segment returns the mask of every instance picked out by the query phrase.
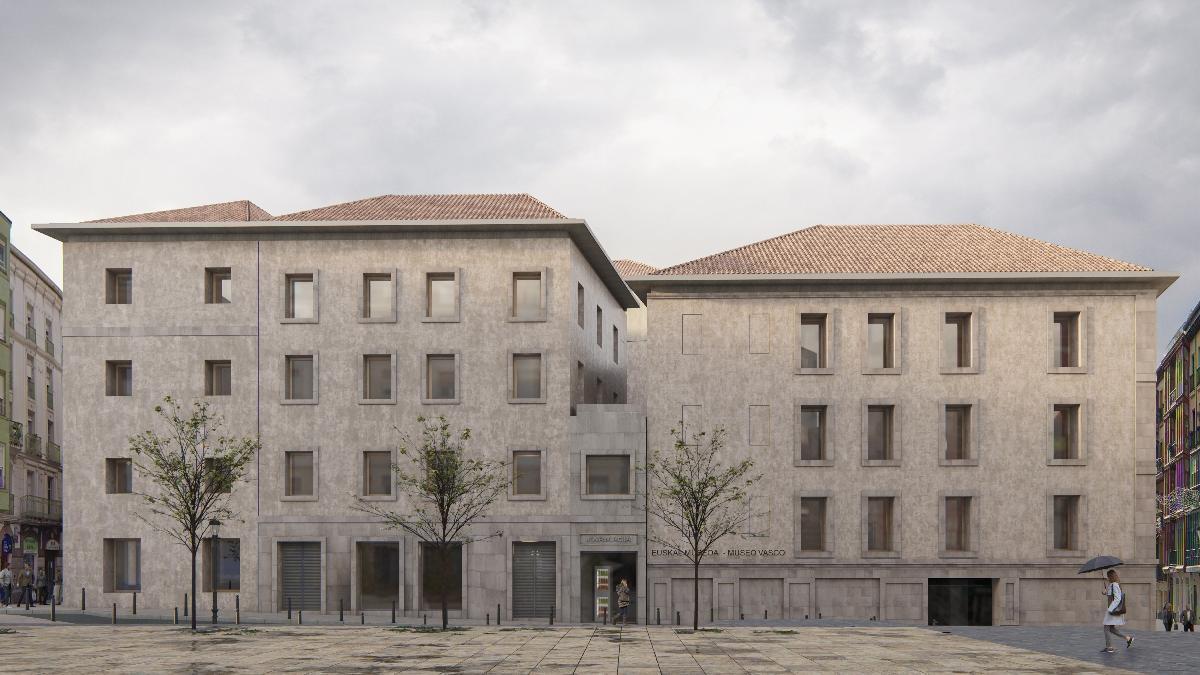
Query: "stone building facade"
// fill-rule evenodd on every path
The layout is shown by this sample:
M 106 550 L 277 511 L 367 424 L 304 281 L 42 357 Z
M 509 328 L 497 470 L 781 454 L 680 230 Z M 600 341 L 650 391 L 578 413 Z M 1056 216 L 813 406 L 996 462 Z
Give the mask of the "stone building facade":
M 702 574 L 702 618 L 871 618 L 937 623 L 1046 624 L 1098 622 L 1104 604 L 1098 575 L 1077 576 L 1078 565 L 1096 554 L 1118 555 L 1133 624 L 1146 627 L 1153 614 L 1154 530 L 1155 299 L 1175 276 L 975 226 L 820 226 L 627 279 L 648 307 L 648 339 L 634 351 L 633 391 L 646 391 L 650 450 L 670 445 L 669 428 L 728 430 L 730 461 L 750 457 L 764 477 L 753 489 L 745 532 L 723 541 Z M 691 568 L 665 550 L 649 552 L 650 604 L 669 616 L 692 612 Z

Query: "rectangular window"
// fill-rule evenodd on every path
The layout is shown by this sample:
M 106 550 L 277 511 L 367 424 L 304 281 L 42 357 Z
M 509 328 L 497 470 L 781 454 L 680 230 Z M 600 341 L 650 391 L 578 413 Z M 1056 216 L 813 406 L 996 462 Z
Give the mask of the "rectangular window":
M 603 347 L 603 312 L 601 306 L 596 306 L 596 345 Z
M 946 405 L 945 410 L 945 460 L 963 460 L 971 458 L 971 450 L 970 443 L 971 405 Z
M 541 272 L 522 272 L 513 274 L 512 285 L 512 302 L 513 312 L 512 317 L 518 319 L 536 319 L 544 316 L 542 277 Z
M 893 515 L 894 497 L 868 497 L 867 502 L 867 509 L 868 551 L 889 552 L 894 550 L 893 537 Z
M 314 496 L 314 453 L 310 451 L 287 451 L 285 455 L 285 496 Z
M 585 458 L 587 495 L 630 495 L 630 455 L 590 455 Z
M 583 284 L 577 284 L 577 323 L 581 329 L 585 328 L 585 292 Z
M 442 354 L 434 355 L 427 355 L 427 368 L 426 379 L 427 383 L 426 398 L 432 400 L 453 400 L 457 398 L 456 387 L 455 358 L 453 354 L 446 355 Z
M 542 491 L 541 482 L 541 451 L 515 451 L 513 455 L 513 495 L 541 495 Z
M 368 451 L 363 453 L 363 496 L 390 496 L 392 492 L 391 452 L 387 451 Z
M 1054 427 L 1053 454 L 1053 459 L 1079 459 L 1079 406 L 1074 404 L 1053 406 L 1053 423 Z
M 681 326 L 682 342 L 682 354 L 699 354 L 701 347 L 701 323 L 702 315 L 698 314 L 683 314 Z
M 770 407 L 767 405 L 749 405 L 748 422 L 749 426 L 748 435 L 748 441 L 750 446 L 762 446 L 769 445 L 770 441 Z
M 380 355 L 363 355 L 363 389 L 362 398 L 370 400 L 387 400 L 392 398 L 392 355 L 384 354 Z
M 1055 346 L 1055 367 L 1079 367 L 1079 312 L 1055 312 L 1053 316 Z
M 420 609 L 425 610 L 440 610 L 442 586 L 444 580 L 448 610 L 461 610 L 463 597 L 462 570 L 462 544 L 450 544 L 447 551 L 442 552 L 433 544 L 421 542 L 420 546 L 422 573 Z
M 205 395 L 210 396 L 231 396 L 231 360 L 207 360 L 205 364 Z
M 827 368 L 826 332 L 827 314 L 801 314 L 800 329 L 801 368 L 812 369 Z
M 946 551 L 963 552 L 971 550 L 970 524 L 971 520 L 971 497 L 966 496 L 945 497 L 945 537 L 944 546 Z
M 893 458 L 893 424 L 894 406 L 885 405 L 883 406 L 868 406 L 867 410 L 868 422 L 868 460 L 889 460 Z
M 826 497 L 802 497 L 800 501 L 800 551 L 826 551 L 826 534 L 825 530 L 826 518 Z
M 511 396 L 515 399 L 539 399 L 543 396 L 541 390 L 542 366 L 542 358 L 540 354 L 513 354 L 513 390 Z
M 807 461 L 820 461 L 826 459 L 826 426 L 827 406 L 802 406 L 800 412 L 801 459 Z
M 141 590 L 140 577 L 140 539 L 104 539 L 105 592 L 124 592 Z
M 205 538 L 203 542 L 202 550 L 203 574 L 203 592 L 212 593 L 214 581 L 218 591 L 240 591 L 240 539 L 218 538 L 215 553 L 211 538 Z
M 106 458 L 105 463 L 106 493 L 111 494 L 128 494 L 132 492 L 133 470 L 132 460 L 128 458 Z
M 132 361 L 106 361 L 106 396 L 132 396 Z
M 394 307 L 394 282 L 391 274 L 374 273 L 363 275 L 363 290 L 362 317 L 376 319 L 393 317 Z
M 1079 495 L 1055 495 L 1053 499 L 1053 544 L 1055 549 L 1062 550 L 1079 550 L 1078 518 L 1079 504 Z
M 458 292 L 456 274 L 452 272 L 446 273 L 430 273 L 426 275 L 426 317 L 430 319 L 443 320 L 452 320 L 458 318 Z
M 224 474 L 224 467 L 220 464 L 217 457 L 204 458 L 205 481 L 215 487 L 215 492 L 227 494 L 232 492 L 232 482 L 228 480 L 228 476 Z
M 894 314 L 868 314 L 868 367 L 874 369 L 886 369 L 894 367 Z
M 315 396 L 314 360 L 312 355 L 285 356 L 286 368 L 286 375 L 285 398 L 289 400 L 312 400 Z
M 205 303 L 210 304 L 225 304 L 231 302 L 231 268 L 206 268 L 205 277 Z
M 618 339 L 619 335 L 617 327 L 613 325 L 612 330 L 612 358 L 614 363 L 619 363 L 619 341 Z
M 316 299 L 314 274 L 308 273 L 306 274 L 289 274 L 285 276 L 286 287 L 285 310 L 285 318 L 292 319 L 314 319 L 316 315 Z
M 132 270 L 127 268 L 123 269 L 110 269 L 106 269 L 106 304 L 132 304 Z
M 943 366 L 950 368 L 967 368 L 971 366 L 971 313 L 946 313 L 943 328 Z

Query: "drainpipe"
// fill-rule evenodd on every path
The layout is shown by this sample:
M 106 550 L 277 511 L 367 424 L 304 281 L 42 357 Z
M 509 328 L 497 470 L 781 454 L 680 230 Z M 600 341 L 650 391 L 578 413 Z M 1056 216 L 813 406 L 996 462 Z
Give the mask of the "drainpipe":
M 649 607 L 652 603 L 649 585 L 649 542 L 648 537 L 649 503 L 649 479 L 647 471 L 643 471 L 644 493 L 644 536 L 643 541 L 645 577 L 641 583 L 643 594 L 646 599 L 643 603 L 645 607 L 645 625 L 650 625 Z M 648 452 L 648 416 L 644 416 L 644 443 L 643 452 L 644 464 L 649 463 Z

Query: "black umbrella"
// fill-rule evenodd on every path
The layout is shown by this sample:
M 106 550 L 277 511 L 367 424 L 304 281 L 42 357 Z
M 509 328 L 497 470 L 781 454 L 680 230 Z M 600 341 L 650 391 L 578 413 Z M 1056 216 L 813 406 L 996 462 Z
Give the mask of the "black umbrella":
M 1078 571 L 1079 574 L 1102 570 L 1122 565 L 1123 561 L 1113 556 L 1098 556 L 1093 558 L 1080 567 Z

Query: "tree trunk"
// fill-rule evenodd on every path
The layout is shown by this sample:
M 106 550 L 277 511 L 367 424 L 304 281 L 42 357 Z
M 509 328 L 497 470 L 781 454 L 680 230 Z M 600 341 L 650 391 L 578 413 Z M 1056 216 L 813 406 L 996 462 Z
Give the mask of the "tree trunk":
M 698 630 L 698 622 L 699 612 L 698 599 L 699 595 L 698 590 L 698 579 L 699 563 L 698 561 L 693 564 L 694 569 L 693 580 L 693 629 L 694 631 Z
M 197 606 L 196 601 L 197 571 L 197 549 L 194 545 L 190 551 L 191 559 L 191 594 L 189 600 L 191 607 L 190 626 L 193 631 L 196 629 L 196 610 Z
M 448 627 L 448 597 L 449 573 L 446 566 L 447 560 L 447 550 L 445 545 L 439 549 L 439 572 L 438 576 L 440 580 L 439 586 L 441 611 L 442 629 L 444 632 Z

